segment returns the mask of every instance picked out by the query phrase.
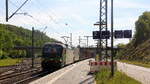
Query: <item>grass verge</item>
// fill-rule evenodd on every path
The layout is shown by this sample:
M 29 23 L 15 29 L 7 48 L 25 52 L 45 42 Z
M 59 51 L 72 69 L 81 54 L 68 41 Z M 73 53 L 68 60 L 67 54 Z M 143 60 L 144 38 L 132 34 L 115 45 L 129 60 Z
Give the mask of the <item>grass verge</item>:
M 0 61 L 0 66 L 7 66 L 14 65 L 21 62 L 21 59 L 3 59 L 1 60 Z
M 141 84 L 141 83 L 132 78 L 127 76 L 127 75 L 123 73 L 118 71 L 116 72 L 115 73 L 114 77 L 110 77 L 110 70 L 108 69 L 102 69 L 101 71 L 95 74 L 96 82 L 96 84 Z
M 124 62 L 129 64 L 133 64 L 138 66 L 147 67 L 145 68 L 150 68 L 150 61 L 149 63 L 145 63 L 136 61 L 132 61 L 124 60 L 119 60 L 120 62 Z

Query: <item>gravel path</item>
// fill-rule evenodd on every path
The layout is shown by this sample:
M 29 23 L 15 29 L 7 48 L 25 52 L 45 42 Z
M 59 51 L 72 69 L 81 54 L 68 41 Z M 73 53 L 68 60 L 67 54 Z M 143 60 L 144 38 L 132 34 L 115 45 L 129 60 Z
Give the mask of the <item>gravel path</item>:
M 146 68 L 138 66 L 125 63 L 118 62 L 117 65 L 118 70 L 123 72 L 127 74 L 129 76 L 139 81 L 143 84 L 150 84 L 150 68 Z

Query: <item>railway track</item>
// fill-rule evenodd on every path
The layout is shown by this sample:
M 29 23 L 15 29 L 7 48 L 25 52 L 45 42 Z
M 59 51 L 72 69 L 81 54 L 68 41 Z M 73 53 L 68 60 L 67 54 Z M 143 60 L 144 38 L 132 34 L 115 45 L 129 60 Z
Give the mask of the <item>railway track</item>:
M 38 58 L 34 59 L 34 68 L 31 68 L 32 64 L 32 62 L 31 58 L 25 58 L 22 62 L 15 65 L 7 66 L 0 66 L 0 84 L 13 84 L 13 83 L 29 78 L 27 79 L 37 77 L 36 75 L 43 74 L 43 72 L 41 72 L 41 58 Z
M 48 74 L 50 72 L 46 71 L 44 72 L 39 72 L 39 73 L 35 75 L 22 80 L 16 82 L 13 84 L 27 84 L 32 81 L 44 76 Z
M 9 74 L 5 74 L 0 76 L 0 84 L 12 84 L 16 82 L 20 81 L 27 78 L 34 76 L 34 74 L 38 73 L 39 72 L 41 72 L 41 67 L 37 68 L 31 69 L 25 71 L 19 72 L 14 72 Z M 37 75 L 38 75 L 39 74 L 37 74 Z
M 0 75 L 6 72 L 11 71 L 16 71 L 14 72 L 19 71 L 17 72 L 22 71 L 23 71 L 27 69 L 30 69 L 32 65 L 32 63 L 31 59 L 27 58 L 28 59 L 24 59 L 22 62 L 15 65 L 5 66 L 0 66 Z M 41 63 L 40 59 L 36 59 L 35 63 L 33 64 L 36 66 L 40 66 L 41 64 Z
M 10 66 L 1 66 L 0 69 L 0 74 L 2 74 L 8 71 L 16 69 L 17 65 L 14 65 Z
M 27 65 L 23 64 L 21 65 L 16 65 L 3 67 L 0 67 L 0 78 L 1 76 L 2 75 L 7 74 L 15 72 L 20 72 L 25 71 L 29 69 L 31 69 L 31 65 Z M 40 66 L 40 64 L 38 64 L 34 67 Z

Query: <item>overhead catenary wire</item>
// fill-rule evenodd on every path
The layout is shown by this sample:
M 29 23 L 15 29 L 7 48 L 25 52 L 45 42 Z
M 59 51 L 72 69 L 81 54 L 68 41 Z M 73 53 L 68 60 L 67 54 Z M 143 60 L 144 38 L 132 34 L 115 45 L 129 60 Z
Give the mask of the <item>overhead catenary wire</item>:
M 56 22 L 52 16 L 47 13 L 44 13 L 45 15 L 49 17 L 52 22 L 61 27 L 63 26 L 61 25 L 57 22 Z M 38 10 L 43 11 L 41 7 L 37 6 L 38 8 Z M 58 33 L 60 32 L 55 31 L 57 34 L 62 35 L 64 34 Z M 54 31 L 56 29 L 54 29 L 51 27 Z M 37 3 L 38 3 L 38 2 L 37 1 Z M 34 4 L 35 4 L 35 3 L 34 2 Z M 39 12 L 39 14 L 40 14 L 40 13 Z
M 59 25 L 61 27 L 63 26 L 61 25 L 60 24 L 60 23 L 56 21 L 53 17 L 54 16 L 57 17 L 54 13 L 50 13 L 54 15 L 52 16 L 48 13 L 45 13 L 45 15 L 47 15 L 51 20 L 53 22 L 57 25 Z M 39 5 L 43 5 L 38 1 L 36 0 L 36 4 L 37 2 L 36 6 L 37 4 L 38 9 L 42 11 L 42 10 L 41 6 L 38 6 Z M 50 9 L 46 9 L 48 10 L 52 12 Z M 43 6 L 45 6 L 44 4 Z M 34 4 L 35 4 L 35 3 L 34 2 Z M 65 24 L 65 23 L 64 22 L 64 24 Z
M 31 15 L 25 12 L 24 14 L 22 10 L 22 14 L 28 16 L 37 22 L 38 24 L 43 25 L 43 23 L 39 22 L 41 21 L 37 19 Z M 11 0 L 11 4 L 18 8 L 17 4 L 16 6 Z M 55 33 L 60 34 L 58 35 L 63 35 L 61 34 L 58 32 L 57 32 L 53 29 Z M 19 14 L 18 12 L 17 14 Z M 20 11 L 21 11 L 21 10 L 20 9 Z M 21 14 L 21 13 L 20 12 L 20 14 Z M 39 12 L 39 14 L 40 14 L 40 13 Z
M 24 12 L 21 10 L 20 9 L 21 13 L 16 13 L 16 15 L 21 15 L 22 14 L 28 16 L 37 22 L 41 25 L 43 24 L 39 21 L 39 20 L 35 18 L 31 15 L 26 12 Z M 18 8 L 17 4 L 16 6 L 11 0 L 10 3 L 11 4 L 17 8 Z
M 41 11 L 43 11 L 43 9 L 41 9 L 41 7 L 37 6 L 38 5 L 36 4 L 35 3 L 34 1 L 33 4 L 34 6 L 35 4 L 37 7 L 37 10 L 38 14 L 41 14 Z M 44 14 L 48 16 L 48 14 L 46 13 Z M 43 15 L 41 15 L 41 16 L 42 16 Z
M 13 5 L 14 7 L 18 8 L 18 7 L 15 3 L 10 0 L 9 1 L 9 3 Z M 21 8 L 20 10 L 22 10 Z
M 28 14 L 26 12 L 24 13 L 23 11 L 24 11 L 24 9 L 23 10 L 22 9 L 18 11 L 21 11 L 22 13 L 23 14 L 28 16 L 33 19 L 32 20 L 35 20 L 33 21 L 34 23 L 35 24 L 35 21 L 40 25 L 43 26 L 44 25 L 42 22 L 40 22 L 40 20 L 38 20 L 37 18 L 34 18 L 34 16 Z M 44 14 L 47 15 L 51 19 L 51 21 L 53 21 L 54 23 L 58 25 L 59 24 L 60 27 L 62 27 L 62 25 L 61 25 L 57 21 L 55 21 L 55 19 L 51 15 L 48 15 L 48 14 Z M 52 27 L 50 27 L 53 30 L 53 32 L 59 35 L 62 36 L 63 34 L 62 34 Z M 13 6 L 15 6 L 16 8 L 18 8 L 18 6 L 14 4 L 12 1 L 10 2 Z M 24 21 L 26 25 L 28 23 Z M 40 12 L 38 14 L 40 14 Z M 39 9 L 39 8 L 38 8 Z M 41 9 L 41 8 L 40 8 Z M 27 10 L 27 9 L 26 10 Z M 17 14 L 17 13 L 16 13 Z M 19 14 L 19 13 L 18 14 Z M 25 13 L 26 13 L 26 14 Z M 51 18 L 50 17 L 51 17 Z M 34 25 L 35 26 L 35 25 Z
M 20 7 L 13 2 L 14 1 L 9 0 L 9 3 L 16 8 L 18 8 Z M 20 9 L 19 11 L 21 11 L 22 13 L 27 10 L 24 9 Z M 20 4 L 19 3 L 18 0 L 16 3 Z
M 22 7 L 30 0 L 25 0 L 25 1 L 14 13 L 8 17 L 8 19 L 12 18 Z
M 54 28 L 50 27 L 53 31 L 54 29 L 54 32 L 60 35 L 64 35 L 60 33 L 55 30 Z M 42 13 L 40 12 L 39 11 L 39 10 L 42 11 L 44 10 L 40 9 L 42 8 L 38 6 L 38 14 Z M 56 23 L 52 17 L 50 18 L 55 24 L 59 24 L 57 22 Z M 48 17 L 51 16 L 45 13 L 45 15 L 47 15 Z M 33 4 L 35 4 L 34 2 Z M 39 22 L 40 22 L 40 21 L 39 20 Z
M 60 23 L 56 21 L 53 17 L 54 16 L 57 17 L 50 9 L 46 9 L 49 11 L 50 11 L 53 16 L 50 15 L 49 13 L 45 13 L 45 15 L 47 15 L 54 23 L 60 25 L 58 26 L 63 26 L 61 25 L 60 24 Z M 42 7 L 38 5 L 42 5 L 39 1 L 36 0 L 36 4 L 38 8 L 38 9 L 42 11 L 44 9 L 40 8 Z M 44 6 L 46 7 L 47 6 L 43 5 Z M 34 2 L 34 4 L 35 4 L 35 3 Z

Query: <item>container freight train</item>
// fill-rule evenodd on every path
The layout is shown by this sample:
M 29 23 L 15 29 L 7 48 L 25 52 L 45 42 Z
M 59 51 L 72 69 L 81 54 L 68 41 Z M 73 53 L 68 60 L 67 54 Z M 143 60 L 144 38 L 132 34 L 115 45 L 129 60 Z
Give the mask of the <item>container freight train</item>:
M 89 56 L 85 55 L 87 54 L 86 52 L 84 56 L 82 52 L 82 55 L 80 55 L 81 53 L 80 54 L 80 49 L 78 48 L 71 49 L 66 47 L 67 46 L 61 43 L 47 43 L 43 46 L 42 51 L 42 62 L 41 66 L 42 64 L 42 69 L 45 70 L 50 70 L 48 71 L 52 70 L 53 71 L 61 68 L 65 66 L 73 63 L 77 61 L 86 59 L 91 57 L 93 56 Z

